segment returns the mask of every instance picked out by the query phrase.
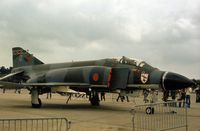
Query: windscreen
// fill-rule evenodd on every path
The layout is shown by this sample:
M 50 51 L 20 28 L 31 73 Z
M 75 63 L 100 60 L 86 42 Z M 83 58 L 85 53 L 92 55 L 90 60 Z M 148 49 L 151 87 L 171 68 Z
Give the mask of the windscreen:
M 118 59 L 114 59 L 117 60 L 118 60 L 119 63 L 123 64 L 127 64 L 141 68 L 143 68 L 143 70 L 150 71 L 154 70 L 156 69 L 144 61 L 136 59 L 130 58 L 123 56 L 122 58 Z

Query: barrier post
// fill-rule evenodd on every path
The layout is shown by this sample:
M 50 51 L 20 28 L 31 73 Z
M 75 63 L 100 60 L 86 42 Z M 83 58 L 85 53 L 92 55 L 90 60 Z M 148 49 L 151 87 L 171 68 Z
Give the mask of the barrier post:
M 134 120 L 135 114 L 135 110 L 133 108 L 130 113 L 132 114 L 132 121 L 133 131 L 135 131 L 135 125 L 133 124 L 135 124 Z
M 66 118 L 23 118 L 21 119 L 0 119 L 0 126 L 2 131 L 24 131 L 22 130 L 31 131 L 41 131 L 45 130 L 49 131 L 67 131 L 69 130 L 71 126 L 71 122 Z

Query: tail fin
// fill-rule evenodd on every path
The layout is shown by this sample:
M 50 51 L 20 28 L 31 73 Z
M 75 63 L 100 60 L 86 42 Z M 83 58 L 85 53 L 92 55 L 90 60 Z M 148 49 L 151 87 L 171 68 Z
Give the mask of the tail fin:
M 30 54 L 25 50 L 20 47 L 14 47 L 13 49 L 12 47 L 13 59 L 13 66 L 14 68 L 17 67 L 32 65 L 35 65 L 44 64 L 44 63 L 35 57 L 31 54 Z

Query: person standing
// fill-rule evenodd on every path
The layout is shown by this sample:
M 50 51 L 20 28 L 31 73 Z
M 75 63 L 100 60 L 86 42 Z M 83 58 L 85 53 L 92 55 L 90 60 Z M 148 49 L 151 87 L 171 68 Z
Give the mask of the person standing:
M 174 102 L 176 98 L 176 90 L 171 90 L 171 97 Z
M 143 91 L 143 96 L 144 96 L 143 100 L 146 104 L 148 101 L 148 99 L 149 91 L 145 89 Z
M 182 89 L 181 92 L 181 98 L 183 105 L 182 107 L 185 107 L 185 101 L 186 93 L 185 89 Z
M 52 94 L 53 93 L 49 92 L 48 91 L 46 99 L 50 99 L 49 98 L 51 99 L 52 98 Z
M 178 91 L 178 95 L 179 107 L 181 107 L 181 104 L 183 108 L 184 106 L 185 108 L 185 98 L 186 94 L 185 89 L 182 89 Z M 183 106 L 182 104 L 183 103 Z
M 125 98 L 124 96 L 119 93 L 117 100 L 116 98 L 117 103 L 120 98 L 122 103 L 123 102 Z
M 105 92 L 101 92 L 101 101 L 104 100 L 105 102 Z
M 164 102 L 168 102 L 167 101 L 169 97 L 169 92 L 170 91 L 167 90 L 163 91 L 163 98 L 162 98 Z
M 5 93 L 5 88 L 3 88 L 3 93 Z
M 175 103 L 176 97 L 176 90 L 171 90 L 171 94 L 172 102 L 172 106 L 176 107 L 176 101 Z
M 187 107 L 190 108 L 191 100 L 190 102 L 190 97 L 192 90 L 192 88 L 187 88 L 186 91 L 185 102 Z
M 178 94 L 177 92 L 178 96 L 178 100 L 177 98 L 179 105 L 178 103 L 179 107 L 181 107 L 182 101 L 182 95 L 181 90 L 178 90 Z

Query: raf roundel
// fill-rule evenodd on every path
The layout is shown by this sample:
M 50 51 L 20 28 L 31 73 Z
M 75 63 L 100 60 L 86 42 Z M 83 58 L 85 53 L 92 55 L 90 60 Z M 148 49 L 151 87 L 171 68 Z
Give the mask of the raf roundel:
M 94 73 L 92 77 L 93 81 L 97 82 L 99 79 L 99 74 L 98 73 Z

